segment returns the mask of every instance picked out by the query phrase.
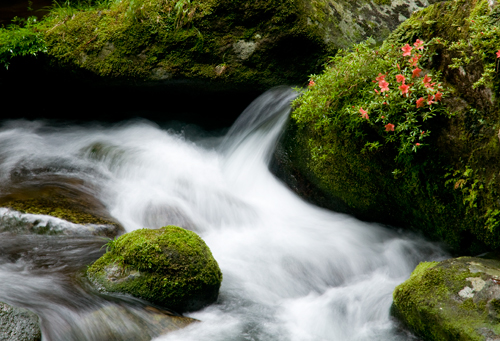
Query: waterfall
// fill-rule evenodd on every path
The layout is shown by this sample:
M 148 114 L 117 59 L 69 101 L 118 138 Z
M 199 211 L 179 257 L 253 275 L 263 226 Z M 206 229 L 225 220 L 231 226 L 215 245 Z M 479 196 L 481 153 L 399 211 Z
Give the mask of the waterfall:
M 50 122 L 6 121 L 0 128 L 0 176 L 5 188 L 21 179 L 34 185 L 47 181 L 77 184 L 80 190 L 99 199 L 114 218 L 128 231 L 140 228 L 156 228 L 169 224 L 175 224 L 197 232 L 206 242 L 220 266 L 224 277 L 218 302 L 200 311 L 186 315 L 203 321 L 162 336 L 149 321 L 152 317 L 142 309 L 147 303 L 130 297 L 97 293 L 84 278 L 82 270 L 102 253 L 100 249 L 104 242 L 98 238 L 3 235 L 0 239 L 0 300 L 30 309 L 41 316 L 44 336 L 47 340 L 124 340 L 129 333 L 157 341 L 206 340 L 215 341 L 260 340 L 264 341 L 377 340 L 410 340 L 412 336 L 399 329 L 389 314 L 394 287 L 405 280 L 420 261 L 445 258 L 446 254 L 436 245 L 413 235 L 316 207 L 299 198 L 268 170 L 270 159 L 290 112 L 290 103 L 297 94 L 289 88 L 276 88 L 267 92 L 253 102 L 224 136 L 201 134 L 195 136 L 147 121 L 135 120 L 111 126 L 95 124 L 82 126 L 54 124 Z

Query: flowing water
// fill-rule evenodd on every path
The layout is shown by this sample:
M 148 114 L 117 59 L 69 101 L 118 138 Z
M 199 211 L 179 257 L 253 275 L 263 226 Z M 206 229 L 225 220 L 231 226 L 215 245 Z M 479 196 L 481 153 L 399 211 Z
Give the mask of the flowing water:
M 133 121 L 111 126 L 70 126 L 45 122 L 7 121 L 0 128 L 0 183 L 14 183 L 21 173 L 24 182 L 73 180 L 85 191 L 98 198 L 127 231 L 176 224 L 195 231 L 205 240 L 219 264 L 224 276 L 218 302 L 202 310 L 186 315 L 203 321 L 161 336 L 143 301 L 120 295 L 107 295 L 96 292 L 82 274 L 82 269 L 104 252 L 102 239 L 91 237 L 20 236 L 4 233 L 0 239 L 0 300 L 30 309 L 41 316 L 44 340 L 125 340 L 154 339 L 160 341 L 208 340 L 212 341 L 263 340 L 275 341 L 368 340 L 410 340 L 412 336 L 398 329 L 389 314 L 394 287 L 406 279 L 419 261 L 445 258 L 446 254 L 437 246 L 417 237 L 316 207 L 303 201 L 270 173 L 268 166 L 277 140 L 287 120 L 290 102 L 296 95 L 292 90 L 280 88 L 269 91 L 253 102 L 224 136 L 213 136 L 199 131 L 195 134 L 180 130 L 170 130 L 147 121 Z

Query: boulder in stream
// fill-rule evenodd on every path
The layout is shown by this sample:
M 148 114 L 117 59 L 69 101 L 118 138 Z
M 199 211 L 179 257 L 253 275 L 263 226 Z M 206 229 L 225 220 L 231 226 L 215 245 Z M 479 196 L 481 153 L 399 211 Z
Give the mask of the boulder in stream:
M 216 301 L 222 280 L 222 274 L 216 261 L 213 257 L 210 250 L 203 240 L 195 233 L 176 226 L 171 225 L 157 229 L 140 229 L 125 234 L 109 243 L 107 252 L 87 269 L 88 278 L 102 291 L 126 293 L 146 300 L 155 304 L 169 308 L 179 313 L 197 310 Z
M 333 58 L 322 74 L 312 76 L 313 82 L 294 103 L 290 122 L 276 154 L 275 172 L 302 196 L 324 207 L 354 215 L 362 220 L 373 221 L 416 230 L 434 240 L 444 241 L 456 254 L 477 254 L 500 247 L 500 183 L 498 179 L 500 167 L 500 121 L 498 61 L 500 42 L 500 7 L 493 2 L 461 0 L 437 3 L 415 13 L 397 28 L 381 46 L 375 48 L 362 44 Z
M 423 262 L 418 265 L 408 280 L 396 287 L 394 294 L 393 314 L 418 335 L 429 341 L 448 340 L 500 340 L 499 324 L 500 320 L 500 260 L 469 257 L 461 257 L 438 262 Z
M 23 308 L 14 307 L 0 301 L 0 341 L 40 341 L 41 339 L 40 319 L 35 313 Z

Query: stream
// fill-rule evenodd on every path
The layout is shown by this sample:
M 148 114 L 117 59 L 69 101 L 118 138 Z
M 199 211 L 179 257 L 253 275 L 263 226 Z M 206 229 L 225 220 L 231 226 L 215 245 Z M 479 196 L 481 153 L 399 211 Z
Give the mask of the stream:
M 399 327 L 390 316 L 393 289 L 405 280 L 420 261 L 445 259 L 448 255 L 440 246 L 415 235 L 313 206 L 296 195 L 268 170 L 275 146 L 288 119 L 290 104 L 296 93 L 288 88 L 275 88 L 260 96 L 241 115 L 231 128 L 223 133 L 211 133 L 191 125 L 164 125 L 137 119 L 114 124 L 105 123 L 70 124 L 48 121 L 8 120 L 0 124 L 0 180 L 3 189 L 21 178 L 35 186 L 48 182 L 77 183 L 82 190 L 100 200 L 109 212 L 127 231 L 175 224 L 194 231 L 204 239 L 218 262 L 224 277 L 217 303 L 186 316 L 203 321 L 161 336 L 146 302 L 126 296 L 98 293 L 83 275 L 83 269 L 104 253 L 106 240 L 98 237 L 22 235 L 3 233 L 0 237 L 0 301 L 30 309 L 41 317 L 44 340 L 74 340 L 237 341 L 410 340 L 417 339 Z

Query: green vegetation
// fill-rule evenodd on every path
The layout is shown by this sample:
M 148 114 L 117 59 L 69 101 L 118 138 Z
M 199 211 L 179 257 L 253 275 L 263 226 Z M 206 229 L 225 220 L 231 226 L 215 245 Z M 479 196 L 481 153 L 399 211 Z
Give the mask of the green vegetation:
M 366 141 L 361 153 L 375 151 L 381 148 L 391 148 L 397 150 L 395 165 L 402 163 L 402 167 L 410 164 L 414 153 L 425 146 L 424 142 L 430 135 L 428 120 L 437 115 L 450 116 L 441 102 L 443 91 L 439 82 L 440 76 L 439 72 L 434 75 L 419 68 L 421 59 L 429 59 L 423 42 L 419 41 L 416 48 L 406 45 L 407 54 L 403 52 L 399 46 L 384 44 L 380 50 L 371 49 L 367 44 L 356 45 L 353 51 L 341 51 L 331 60 L 330 65 L 323 74 L 314 77 L 308 90 L 294 102 L 295 109 L 292 117 L 301 129 L 310 124 L 320 134 L 325 133 L 329 135 L 332 131 L 343 131 L 352 135 L 357 139 Z M 326 146 L 318 146 L 309 141 L 313 159 L 317 160 Z
M 395 288 L 394 297 L 393 313 L 418 335 L 427 340 L 439 341 L 444 340 L 467 340 L 482 341 L 498 336 L 497 320 L 492 316 L 495 305 L 497 301 L 493 298 L 491 288 L 496 285 L 497 276 L 492 276 L 491 269 L 497 274 L 499 265 L 498 261 L 464 257 L 465 258 L 452 259 L 441 262 L 428 262 L 420 263 L 407 281 Z
M 496 8 L 490 11 L 487 1 L 454 1 L 435 4 L 417 13 L 398 27 L 380 47 L 361 44 L 332 58 L 323 74 L 310 76 L 314 83 L 294 104 L 294 112 L 282 145 L 294 172 L 302 174 L 327 196 L 331 208 L 352 213 L 363 219 L 379 221 L 423 231 L 428 237 L 446 242 L 455 253 L 472 253 L 500 247 L 500 188 L 497 180 L 500 151 L 499 136 L 499 109 L 495 95 L 498 91 L 498 75 L 490 72 L 497 61 L 496 53 L 500 46 L 494 33 L 500 26 Z M 412 94 L 404 95 L 401 81 L 396 80 L 404 78 Z M 415 64 L 416 44 L 425 48 Z M 403 57 L 403 46 L 414 47 L 408 56 Z M 420 76 L 412 77 L 416 66 L 422 70 Z M 425 74 L 432 79 L 424 82 Z M 390 89 L 381 92 L 383 86 Z
M 193 232 L 174 226 L 167 226 L 157 230 L 142 229 L 127 233 L 107 244 L 107 253 L 90 266 L 87 273 L 89 278 L 99 287 L 107 291 L 127 293 L 167 307 L 179 312 L 196 310 L 214 302 L 217 298 L 219 289 L 222 279 L 222 274 L 209 249 L 200 237 Z
M 42 33 L 37 29 L 38 25 L 36 17 L 31 17 L 25 20 L 19 19 L 16 20 L 5 29 L 0 29 L 0 65 L 8 68 L 11 58 L 18 56 L 28 56 L 26 55 L 36 56 L 40 53 L 44 53 L 48 51 Z

